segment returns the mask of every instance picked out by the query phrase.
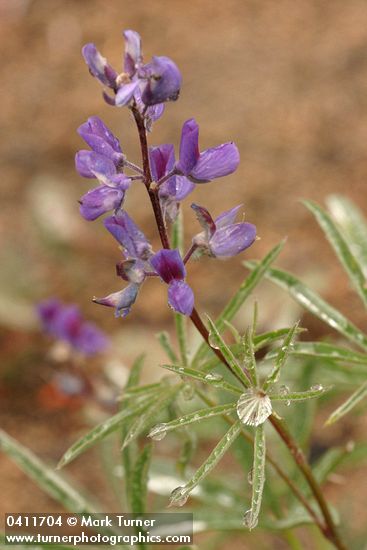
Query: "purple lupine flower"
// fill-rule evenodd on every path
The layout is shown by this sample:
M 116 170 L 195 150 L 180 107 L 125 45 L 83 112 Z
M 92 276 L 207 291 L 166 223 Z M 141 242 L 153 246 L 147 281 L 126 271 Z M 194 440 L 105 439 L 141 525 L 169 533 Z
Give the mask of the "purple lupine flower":
M 159 188 L 159 196 L 162 209 L 165 218 L 171 222 L 175 221 L 178 214 L 179 207 L 179 203 L 191 193 L 196 185 L 189 181 L 186 177 L 174 174 L 164 182 Z M 149 151 L 151 172 L 154 181 L 158 181 L 169 174 L 174 168 L 175 164 L 175 159 L 174 146 L 171 144 L 166 144 L 156 147 L 150 147 Z
M 111 294 L 103 298 L 92 298 L 95 303 L 109 307 L 115 307 L 115 317 L 120 317 L 124 318 L 130 311 L 131 307 L 134 303 L 137 297 L 140 286 L 140 284 L 132 283 L 127 286 L 127 287 L 120 291 Z
M 107 336 L 92 323 L 85 321 L 82 316 L 78 307 L 74 305 L 65 305 L 55 298 L 42 301 L 38 304 L 37 309 L 38 316 L 45 331 L 56 338 L 66 342 L 74 349 L 86 355 L 92 355 L 104 351 L 110 343 Z
M 104 224 L 106 228 L 122 246 L 124 255 L 126 260 L 117 265 L 117 274 L 130 284 L 122 290 L 111 294 L 103 298 L 98 299 L 94 297 L 93 301 L 99 304 L 115 308 L 115 316 L 124 318 L 129 313 L 132 306 L 136 300 L 139 290 L 146 278 L 146 274 L 150 269 L 149 259 L 152 254 L 152 247 L 142 231 L 138 227 L 125 211 L 120 210 L 113 216 L 109 217 L 104 220 Z
M 80 213 L 88 221 L 94 220 L 103 214 L 112 210 L 116 210 L 121 208 L 125 195 L 125 191 L 130 187 L 131 179 L 117 170 L 123 167 L 124 157 L 118 140 L 99 117 L 90 117 L 87 122 L 81 125 L 77 130 L 80 135 L 92 149 L 92 151 L 82 150 L 77 153 L 75 159 L 76 168 L 80 175 L 87 178 L 98 178 L 100 185 L 86 193 L 80 200 Z
M 200 249 L 213 257 L 231 257 L 241 252 L 250 246 L 256 240 L 256 227 L 252 224 L 244 222 L 234 223 L 239 210 L 241 209 L 242 204 L 220 214 L 214 221 L 206 208 L 193 204 L 191 206 L 195 212 L 198 220 L 204 231 L 193 238 L 193 243 Z
M 238 167 L 240 158 L 238 149 L 233 142 L 225 143 L 213 148 L 210 148 L 200 153 L 198 144 L 199 128 L 195 119 L 189 119 L 184 123 L 181 136 L 179 161 L 176 164 L 177 173 L 185 176 L 195 183 L 205 183 L 217 178 L 233 173 Z
M 118 76 L 115 71 L 100 54 L 93 43 L 83 47 L 82 53 L 92 75 L 96 77 L 102 84 L 113 89 L 116 94 L 115 100 L 104 93 L 105 100 L 110 104 L 120 106 L 129 105 L 134 99 L 141 113 L 143 112 L 150 124 L 162 115 L 163 107 L 154 108 L 167 101 L 172 101 L 178 99 L 182 78 L 177 66 L 170 58 L 162 56 L 154 56 L 150 63 L 144 64 L 141 51 L 141 37 L 137 32 L 126 29 L 123 33 L 125 39 L 124 72 Z M 144 104 L 141 109 L 140 103 Z
M 150 258 L 150 262 L 152 266 L 164 282 L 168 284 L 168 301 L 170 306 L 176 311 L 185 315 L 191 315 L 194 305 L 194 296 L 191 287 L 184 281 L 186 274 L 186 270 L 179 252 L 177 249 L 173 250 L 162 249 Z

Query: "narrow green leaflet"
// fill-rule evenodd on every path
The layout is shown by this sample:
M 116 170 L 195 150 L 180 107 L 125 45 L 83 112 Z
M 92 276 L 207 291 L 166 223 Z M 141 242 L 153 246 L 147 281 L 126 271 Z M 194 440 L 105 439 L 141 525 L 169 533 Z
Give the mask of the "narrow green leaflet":
M 95 512 L 92 506 L 68 483 L 58 474 L 51 468 L 44 463 L 28 449 L 22 445 L 2 430 L 0 430 L 0 450 L 10 457 L 24 473 L 32 479 L 44 491 L 67 509 L 73 512 L 81 512 L 91 513 Z
M 238 363 L 237 360 L 230 349 L 224 341 L 220 335 L 213 321 L 207 316 L 209 327 L 210 332 L 209 337 L 210 344 L 215 348 L 220 350 L 229 365 L 232 372 L 240 382 L 242 382 L 245 387 L 250 387 L 250 379 L 244 372 Z
M 289 402 L 294 401 L 304 401 L 309 399 L 318 398 L 330 389 L 330 387 L 324 387 L 321 385 L 316 385 L 312 387 L 311 386 L 310 390 L 301 392 L 289 392 L 278 394 L 274 394 L 270 393 L 269 396 L 272 401 L 276 400 L 281 401 Z
M 241 388 L 224 381 L 222 375 L 215 373 L 208 373 L 202 372 L 188 367 L 184 367 L 173 365 L 160 365 L 164 368 L 171 371 L 176 373 L 181 376 L 185 376 L 190 377 L 211 385 L 215 387 L 235 394 L 236 395 L 241 395 L 242 391 Z
M 352 284 L 361 298 L 365 306 L 367 305 L 367 299 L 366 280 L 363 272 L 359 264 L 356 260 L 348 244 L 331 218 L 319 205 L 311 201 L 303 201 L 307 208 L 312 212 L 333 248 L 337 256 L 348 275 Z
M 243 361 L 243 365 L 249 373 L 253 385 L 258 386 L 258 380 L 256 364 L 255 353 L 253 342 L 253 336 L 250 330 L 247 330 L 242 340 Z
M 157 338 L 163 349 L 166 353 L 168 357 L 171 361 L 175 363 L 178 362 L 178 358 L 172 346 L 169 335 L 166 331 L 163 331 L 157 334 Z
M 149 402 L 148 406 L 142 412 L 132 423 L 129 427 L 122 442 L 122 449 L 126 448 L 130 443 L 138 438 L 140 434 L 149 427 L 154 419 L 158 415 L 170 404 L 182 387 L 181 383 L 171 387 L 161 389 L 161 393 L 156 396 L 154 400 Z
M 219 442 L 213 450 L 207 459 L 199 468 L 188 482 L 184 486 L 178 487 L 171 493 L 170 501 L 170 505 L 176 506 L 180 506 L 184 505 L 193 489 L 204 479 L 217 464 L 233 443 L 237 438 L 241 431 L 242 425 L 240 420 L 237 420 L 230 428 L 225 435 Z
M 275 360 L 275 364 L 271 372 L 267 378 L 263 385 L 263 389 L 265 390 L 271 385 L 277 382 L 279 377 L 281 368 L 282 368 L 287 360 L 298 326 L 297 322 L 289 331 L 281 347 L 278 352 Z
M 121 401 L 126 399 L 144 397 L 149 394 L 158 392 L 158 394 L 162 387 L 160 382 L 149 384 L 142 386 L 126 386 L 121 397 Z
M 156 440 L 161 440 L 169 432 L 183 427 L 183 426 L 206 420 L 210 418 L 224 414 L 228 414 L 232 412 L 236 409 L 236 403 L 232 404 L 224 405 L 202 409 L 186 415 L 170 422 L 158 424 L 151 429 L 148 436 Z
M 270 266 L 275 260 L 281 251 L 286 241 L 284 240 L 271 250 L 255 267 L 250 274 L 241 285 L 237 292 L 228 303 L 218 318 L 215 323 L 217 329 L 220 333 L 225 327 L 225 321 L 231 321 L 240 308 L 256 286 L 262 279 Z M 202 343 L 195 355 L 192 361 L 192 366 L 196 366 L 206 355 L 208 353 L 208 349 L 206 343 Z
M 357 344 L 362 348 L 367 349 L 367 336 L 363 333 L 350 321 L 338 311 L 326 302 L 316 293 L 310 289 L 294 276 L 287 272 L 281 270 L 270 268 L 267 273 L 266 277 L 288 292 L 297 302 L 310 312 L 347 338 Z M 258 263 L 251 261 L 246 261 L 245 264 L 249 269 L 255 269 Z
M 141 372 L 144 365 L 145 355 L 146 354 L 140 354 L 136 359 L 131 367 L 127 383 L 126 382 L 125 388 L 129 388 L 138 385 L 140 380 Z
M 367 381 L 361 387 L 357 389 L 357 391 L 352 394 L 347 401 L 346 401 L 332 413 L 326 422 L 326 425 L 330 425 L 338 420 L 346 414 L 353 408 L 363 399 L 367 396 Z
M 91 430 L 90 432 L 81 438 L 69 448 L 63 456 L 58 465 L 58 469 L 62 467 L 74 460 L 78 456 L 92 446 L 120 427 L 124 421 L 129 420 L 133 417 L 142 413 L 149 405 L 153 401 L 150 396 L 133 406 L 126 407 L 115 415 L 104 421 Z
M 336 221 L 349 245 L 352 252 L 359 263 L 364 273 L 367 274 L 367 223 L 365 218 L 362 213 L 355 204 L 343 196 L 335 195 L 330 195 L 326 200 L 330 212 L 334 220 Z
M 144 446 L 143 450 L 138 457 L 132 472 L 131 495 L 131 499 L 132 513 L 140 514 L 146 512 L 146 502 L 148 486 L 148 476 L 150 463 L 152 455 L 152 445 L 149 444 Z
M 337 468 L 337 467 L 342 461 L 344 456 L 348 453 L 347 449 L 338 447 L 329 449 L 325 452 L 313 467 L 313 473 L 318 483 L 322 484 L 323 482 L 327 480 L 328 475 Z
M 360 364 L 365 366 L 367 371 L 367 354 L 357 352 L 331 344 L 323 342 L 299 342 L 294 344 L 292 348 L 289 352 L 290 355 L 300 357 L 306 357 L 308 356 L 322 358 L 329 360 Z M 266 359 L 273 359 L 276 355 L 276 350 L 272 350 L 266 355 Z
M 250 530 L 254 529 L 257 526 L 261 505 L 265 479 L 266 449 L 265 435 L 264 428 L 264 424 L 257 426 L 255 433 L 254 448 L 254 458 L 252 474 L 252 489 L 251 508 L 244 514 L 244 525 Z

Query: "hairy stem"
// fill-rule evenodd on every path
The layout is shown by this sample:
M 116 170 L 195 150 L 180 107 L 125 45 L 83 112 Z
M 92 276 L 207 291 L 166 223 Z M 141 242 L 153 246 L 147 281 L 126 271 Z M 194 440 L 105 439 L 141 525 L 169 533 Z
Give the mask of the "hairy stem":
M 324 519 L 325 525 L 319 521 L 317 517 L 312 510 L 306 503 L 305 499 L 287 476 L 283 477 L 292 488 L 298 498 L 312 516 L 318 526 L 324 535 L 334 546 L 340 550 L 348 550 L 340 538 L 335 526 L 326 501 L 322 493 L 320 486 L 314 477 L 311 469 L 303 453 L 292 436 L 281 421 L 277 417 L 272 414 L 269 418 L 269 420 L 291 453 L 296 463 L 306 480 L 320 509 Z M 162 213 L 158 196 L 158 189 L 151 189 L 152 178 L 150 169 L 148 148 L 146 131 L 144 123 L 144 118 L 134 105 L 131 109 L 137 126 L 140 143 L 144 176 L 144 182 L 150 198 L 158 230 L 163 247 L 169 249 L 170 245 L 168 236 Z M 208 345 L 227 368 L 232 372 L 231 367 L 220 350 L 211 346 L 209 339 L 209 333 L 196 309 L 194 308 L 190 318 L 193 323 Z

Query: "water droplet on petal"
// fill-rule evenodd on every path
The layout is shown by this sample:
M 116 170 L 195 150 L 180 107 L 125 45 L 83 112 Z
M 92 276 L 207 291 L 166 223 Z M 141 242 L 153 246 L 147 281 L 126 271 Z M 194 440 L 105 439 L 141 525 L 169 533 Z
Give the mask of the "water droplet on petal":
M 261 391 L 255 388 L 250 388 L 241 395 L 237 403 L 237 415 L 244 424 L 252 426 L 257 426 L 265 422 L 265 420 L 272 414 L 272 405 L 269 397 Z
M 166 427 L 166 423 L 157 424 L 157 425 L 151 429 L 148 435 L 151 439 L 158 441 L 162 440 L 167 434 Z
M 176 506 L 180 507 L 184 505 L 187 501 L 189 496 L 189 493 L 185 487 L 186 486 L 179 486 L 172 491 L 170 497 L 170 502 L 169 506 Z
M 322 391 L 324 389 L 323 385 L 319 384 L 318 384 L 311 386 L 310 390 L 311 389 L 313 391 Z
M 205 376 L 205 380 L 210 381 L 221 381 L 223 378 L 223 376 L 217 373 L 210 373 Z
M 253 515 L 252 510 L 250 509 L 246 511 L 243 518 L 243 522 L 244 526 L 248 528 L 250 530 L 254 529 L 257 526 L 258 522 L 257 518 L 254 518 Z

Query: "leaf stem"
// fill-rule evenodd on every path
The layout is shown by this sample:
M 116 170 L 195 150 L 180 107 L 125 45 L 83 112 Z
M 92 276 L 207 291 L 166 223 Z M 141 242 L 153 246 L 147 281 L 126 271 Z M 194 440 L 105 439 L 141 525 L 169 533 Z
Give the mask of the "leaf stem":
M 303 474 L 319 506 L 325 521 L 325 525 L 321 523 L 312 509 L 305 500 L 291 480 L 285 474 L 281 476 L 288 484 L 292 483 L 292 489 L 313 518 L 325 537 L 339 550 L 347 550 L 346 546 L 342 542 L 337 531 L 326 501 L 319 485 L 314 477 L 311 469 L 303 453 L 284 424 L 277 417 L 272 414 L 269 418 L 269 420 L 291 453 L 297 465 Z M 144 118 L 134 105 L 131 109 L 137 126 L 140 143 L 144 176 L 144 183 L 148 191 L 162 245 L 166 249 L 170 249 L 170 244 L 160 205 L 157 189 L 151 188 L 152 179 L 149 161 L 149 155 Z M 208 345 L 227 368 L 233 371 L 220 350 L 211 346 L 209 339 L 209 333 L 196 309 L 194 308 L 190 318 L 193 323 Z

